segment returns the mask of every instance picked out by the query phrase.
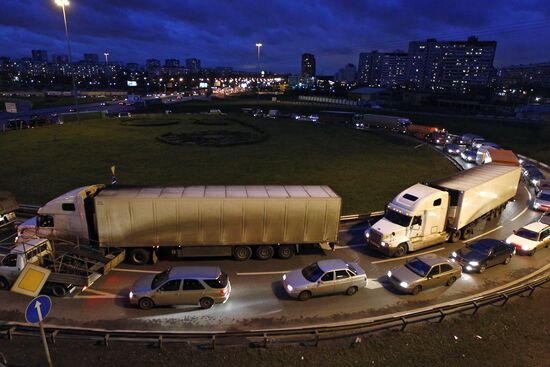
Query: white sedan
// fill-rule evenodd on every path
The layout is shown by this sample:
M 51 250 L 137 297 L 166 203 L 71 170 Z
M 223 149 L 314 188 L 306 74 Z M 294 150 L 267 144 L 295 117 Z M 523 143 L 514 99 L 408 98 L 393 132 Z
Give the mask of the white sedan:
M 506 242 L 515 246 L 517 251 L 521 253 L 532 255 L 541 247 L 548 247 L 550 244 L 550 225 L 540 222 L 534 222 L 523 227 L 507 238 Z

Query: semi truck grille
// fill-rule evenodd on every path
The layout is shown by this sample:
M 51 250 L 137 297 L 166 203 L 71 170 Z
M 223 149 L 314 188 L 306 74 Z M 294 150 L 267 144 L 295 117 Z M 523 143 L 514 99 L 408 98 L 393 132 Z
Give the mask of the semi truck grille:
M 375 230 L 371 229 L 370 234 L 370 242 L 374 243 L 375 244 L 380 245 L 380 244 L 382 240 L 382 234 Z

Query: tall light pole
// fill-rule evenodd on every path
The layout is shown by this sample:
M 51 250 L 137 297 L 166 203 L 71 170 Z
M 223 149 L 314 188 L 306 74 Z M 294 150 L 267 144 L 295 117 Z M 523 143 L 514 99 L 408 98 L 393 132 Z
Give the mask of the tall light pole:
M 260 50 L 263 45 L 262 43 L 256 43 L 257 51 L 257 57 L 258 69 L 259 73 L 261 73 L 260 62 Z
M 78 100 L 76 90 L 76 86 L 74 74 L 74 70 L 72 62 L 72 56 L 70 42 L 68 27 L 66 15 L 65 6 L 69 5 L 69 0 L 55 0 L 56 5 L 60 6 L 62 9 L 63 16 L 66 34 L 67 43 L 68 49 L 68 56 L 69 64 L 72 70 L 71 71 L 73 91 L 74 100 L 75 104 L 75 109 L 77 117 L 77 122 L 80 123 L 80 119 L 78 107 Z
M 104 52 L 105 62 L 105 72 L 106 82 L 107 84 L 106 86 L 109 90 L 110 88 L 110 73 L 108 67 L 108 60 L 109 54 L 108 52 Z
M 105 60 L 105 65 L 108 66 L 108 58 L 110 54 L 108 52 L 104 52 Z

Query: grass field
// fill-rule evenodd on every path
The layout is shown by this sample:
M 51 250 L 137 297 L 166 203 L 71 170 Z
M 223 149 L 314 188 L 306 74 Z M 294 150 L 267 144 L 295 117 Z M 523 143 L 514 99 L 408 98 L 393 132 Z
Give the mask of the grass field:
M 382 133 L 362 132 L 339 126 L 299 122 L 286 119 L 273 120 L 248 118 L 243 115 L 220 117 L 230 124 L 221 126 L 211 126 L 193 123 L 199 119 L 213 120 L 213 116 L 172 114 L 167 116 L 139 117 L 143 118 L 179 120 L 177 125 L 138 127 L 121 125 L 119 119 L 107 119 L 0 134 L 0 153 L 2 157 L 11 157 L 0 167 L 0 188 L 13 192 L 21 203 L 42 204 L 48 200 L 74 188 L 93 183 L 110 183 L 110 166 L 115 164 L 119 184 L 155 185 L 303 184 L 323 184 L 332 186 L 343 198 L 343 213 L 378 211 L 401 190 L 414 183 L 441 177 L 455 171 L 446 159 L 426 147 L 415 148 L 417 143 Z M 204 147 L 193 145 L 169 145 L 158 142 L 156 137 L 166 132 L 191 132 L 207 130 L 245 130 L 250 128 L 231 121 L 231 117 L 252 124 L 269 135 L 267 140 L 257 144 L 228 147 Z

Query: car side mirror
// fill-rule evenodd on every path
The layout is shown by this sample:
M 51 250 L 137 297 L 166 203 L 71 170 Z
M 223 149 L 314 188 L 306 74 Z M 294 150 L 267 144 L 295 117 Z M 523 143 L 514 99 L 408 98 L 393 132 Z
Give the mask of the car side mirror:
M 513 234 L 516 234 L 517 231 L 515 230 L 513 230 Z

